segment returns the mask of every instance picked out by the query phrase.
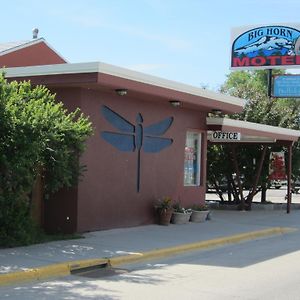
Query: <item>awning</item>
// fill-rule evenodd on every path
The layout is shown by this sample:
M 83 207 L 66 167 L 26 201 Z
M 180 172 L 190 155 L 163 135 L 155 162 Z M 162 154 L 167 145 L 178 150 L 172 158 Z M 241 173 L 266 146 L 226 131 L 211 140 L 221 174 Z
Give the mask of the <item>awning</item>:
M 300 138 L 300 131 L 296 130 L 261 124 L 250 122 L 225 118 L 215 118 L 207 117 L 208 141 L 215 143 L 217 142 L 212 139 L 212 132 L 216 131 L 227 132 L 236 132 L 241 134 L 240 140 L 229 141 L 227 140 L 219 141 L 219 143 L 232 143 L 230 145 L 242 143 L 254 143 L 259 144 L 276 143 L 287 146 L 288 152 L 287 178 L 288 182 L 287 189 L 287 213 L 291 212 L 290 211 L 292 195 L 291 190 L 291 181 L 292 159 L 292 144 Z M 255 182 L 250 196 L 251 202 L 256 189 L 266 151 L 266 144 L 263 148 L 263 152 L 255 178 Z M 240 178 L 234 146 L 231 147 L 234 152 L 234 161 L 238 179 L 240 191 L 242 190 L 240 182 Z M 242 192 L 241 193 L 242 206 L 244 207 L 245 204 Z
M 236 143 L 250 142 L 255 143 L 279 143 L 294 142 L 298 140 L 300 136 L 300 131 L 291 129 L 284 128 L 262 124 L 244 121 L 226 118 L 215 118 L 207 117 L 207 128 L 209 132 L 208 136 L 208 140 L 212 142 L 211 132 L 216 131 L 233 132 L 237 132 L 241 133 L 241 139 L 238 141 L 233 141 Z

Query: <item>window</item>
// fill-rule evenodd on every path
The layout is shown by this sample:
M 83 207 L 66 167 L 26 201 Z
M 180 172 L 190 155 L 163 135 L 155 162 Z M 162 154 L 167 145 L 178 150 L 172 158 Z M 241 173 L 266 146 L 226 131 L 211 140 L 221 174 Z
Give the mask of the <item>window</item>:
M 202 135 L 197 132 L 193 132 L 189 131 L 191 132 L 187 132 L 186 139 L 185 148 L 184 171 L 184 186 L 199 186 L 200 184 L 200 164 L 201 154 L 200 150 L 201 146 L 201 136 Z

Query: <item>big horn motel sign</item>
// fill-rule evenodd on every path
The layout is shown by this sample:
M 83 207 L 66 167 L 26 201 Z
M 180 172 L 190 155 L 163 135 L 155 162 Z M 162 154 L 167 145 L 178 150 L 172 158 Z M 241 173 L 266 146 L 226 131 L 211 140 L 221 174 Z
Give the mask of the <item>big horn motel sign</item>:
M 266 69 L 275 68 L 294 68 L 300 66 L 300 24 L 298 25 L 279 25 L 269 26 L 236 28 L 232 30 L 231 39 L 232 43 L 231 58 L 231 69 L 237 69 L 262 68 Z
M 231 35 L 231 42 L 232 46 L 231 53 L 231 69 L 269 69 L 269 86 L 268 95 L 274 97 L 300 97 L 300 77 L 295 75 L 279 75 L 273 77 L 273 89 L 272 86 L 272 74 L 271 70 L 277 68 L 277 69 L 300 68 L 300 24 L 280 24 L 278 25 L 233 28 Z
M 268 91 L 268 95 L 274 97 L 289 97 L 300 98 L 300 75 L 282 75 L 274 76 L 273 81 L 274 87 L 272 91 L 272 69 L 277 69 L 300 68 L 300 24 L 279 24 L 273 25 L 244 27 L 234 28 L 231 33 L 231 70 L 248 69 L 268 69 L 269 73 Z M 288 148 L 289 163 L 288 174 L 288 199 L 287 212 L 289 212 L 289 208 L 291 201 L 291 144 Z

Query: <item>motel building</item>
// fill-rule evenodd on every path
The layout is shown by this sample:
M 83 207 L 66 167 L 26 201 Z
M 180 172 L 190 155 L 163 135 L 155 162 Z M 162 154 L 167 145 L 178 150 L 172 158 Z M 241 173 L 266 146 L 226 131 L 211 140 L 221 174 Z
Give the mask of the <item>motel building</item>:
M 206 184 L 206 159 L 208 139 L 212 142 L 217 142 L 213 136 L 215 131 L 239 133 L 239 138 L 224 134 L 234 143 L 280 143 L 290 148 L 300 135 L 299 131 L 217 117 L 207 117 L 211 112 L 221 111 L 225 114 L 240 113 L 245 105 L 244 100 L 146 74 L 99 62 L 83 63 L 70 63 L 55 50 L 42 38 L 36 38 L 31 41 L 0 44 L 0 65 L 4 67 L 7 80 L 30 80 L 33 85 L 41 84 L 47 86 L 66 107 L 71 111 L 78 107 L 90 118 L 94 131 L 87 143 L 87 149 L 80 159 L 80 164 L 86 165 L 87 170 L 78 185 L 71 189 L 63 189 L 48 200 L 44 200 L 41 209 L 41 224 L 47 231 L 80 232 L 151 224 L 155 222 L 154 204 L 159 197 L 170 196 L 175 201 L 179 201 L 185 207 L 205 202 Z

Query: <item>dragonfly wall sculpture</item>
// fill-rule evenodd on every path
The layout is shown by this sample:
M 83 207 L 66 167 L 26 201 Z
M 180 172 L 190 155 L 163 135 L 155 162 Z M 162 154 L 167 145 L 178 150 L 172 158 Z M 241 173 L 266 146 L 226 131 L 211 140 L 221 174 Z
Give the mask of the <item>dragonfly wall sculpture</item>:
M 171 126 L 173 121 L 173 117 L 169 117 L 161 121 L 145 127 L 143 125 L 143 117 L 139 112 L 136 117 L 136 124 L 131 123 L 120 115 L 106 106 L 102 106 L 102 113 L 106 120 L 119 131 L 115 132 L 105 131 L 101 132 L 101 137 L 107 142 L 119 150 L 126 152 L 133 152 L 137 151 L 137 192 L 141 191 L 140 190 L 141 148 L 146 153 L 155 153 L 159 152 L 173 143 L 173 139 L 161 137 Z

